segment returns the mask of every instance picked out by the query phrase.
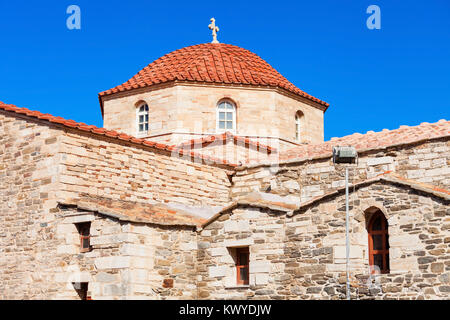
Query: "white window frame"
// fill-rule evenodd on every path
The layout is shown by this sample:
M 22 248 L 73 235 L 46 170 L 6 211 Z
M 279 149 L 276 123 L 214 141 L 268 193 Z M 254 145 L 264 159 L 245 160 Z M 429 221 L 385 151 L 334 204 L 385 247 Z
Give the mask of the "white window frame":
M 228 100 L 222 100 L 217 104 L 216 109 L 216 132 L 221 133 L 228 131 L 234 134 L 236 133 L 236 107 L 234 103 L 232 101 Z M 220 129 L 219 125 L 220 119 L 220 112 L 225 112 L 225 120 L 221 120 L 225 122 L 225 127 L 224 129 Z M 219 107 L 224 104 L 227 105 L 231 105 L 232 109 L 230 113 L 230 109 L 225 109 Z M 232 120 L 226 120 L 227 116 L 227 112 L 232 114 Z M 227 122 L 229 122 L 232 121 L 232 129 L 227 129 Z
M 139 137 L 147 136 L 148 135 L 149 127 L 149 108 L 147 103 L 144 102 L 139 104 L 136 108 L 136 135 Z M 140 122 L 140 115 L 144 116 L 144 121 Z M 140 131 L 140 124 L 144 125 L 144 130 Z M 145 110 L 141 111 L 141 109 L 143 106 Z M 145 116 L 147 116 L 147 121 L 145 121 Z M 145 125 L 147 125 L 147 130 L 145 130 Z
M 295 139 L 296 141 L 301 142 L 302 140 L 302 130 L 304 115 L 301 111 L 298 111 L 295 115 Z

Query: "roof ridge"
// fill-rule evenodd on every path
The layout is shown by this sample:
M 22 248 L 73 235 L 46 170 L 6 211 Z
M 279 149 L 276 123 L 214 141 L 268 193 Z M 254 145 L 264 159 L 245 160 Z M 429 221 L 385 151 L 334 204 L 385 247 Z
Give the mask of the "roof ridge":
M 341 137 L 332 137 L 330 140 L 318 143 L 304 145 L 291 148 L 285 151 L 281 160 L 292 162 L 293 161 L 298 161 L 326 156 L 332 153 L 332 146 L 345 145 L 352 145 L 359 151 L 375 150 L 400 145 L 410 144 L 428 139 L 435 139 L 450 136 L 450 121 L 442 119 L 434 123 L 422 123 L 415 126 L 401 127 L 391 130 L 384 129 L 378 132 L 370 131 L 364 134 L 355 132 L 355 133 Z

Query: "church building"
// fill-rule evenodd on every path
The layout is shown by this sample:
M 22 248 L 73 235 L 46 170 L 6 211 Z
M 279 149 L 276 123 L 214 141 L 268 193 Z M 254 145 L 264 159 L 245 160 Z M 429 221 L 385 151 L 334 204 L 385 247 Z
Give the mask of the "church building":
M 187 47 L 171 52 L 152 62 L 124 83 L 98 94 L 103 128 L 0 102 L 0 299 L 346 299 L 348 285 L 351 299 L 450 299 L 450 121 L 445 120 L 378 132 L 359 133 L 324 141 L 324 115 L 330 104 L 300 90 L 255 53 L 237 46 L 218 42 L 215 21 L 211 18 L 212 42 Z M 332 151 L 335 146 L 353 146 L 359 155 L 356 164 L 334 164 Z M 345 169 L 349 171 L 349 255 L 347 260 Z

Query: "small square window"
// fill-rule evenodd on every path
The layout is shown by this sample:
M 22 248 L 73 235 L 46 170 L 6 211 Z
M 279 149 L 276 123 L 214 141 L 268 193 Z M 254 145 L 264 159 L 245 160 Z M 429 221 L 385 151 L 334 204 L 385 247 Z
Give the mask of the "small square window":
M 91 235 L 90 234 L 90 230 L 91 224 L 90 222 L 86 222 L 84 223 L 80 223 L 76 224 L 80 237 L 80 252 L 87 252 L 91 251 L 90 240 Z

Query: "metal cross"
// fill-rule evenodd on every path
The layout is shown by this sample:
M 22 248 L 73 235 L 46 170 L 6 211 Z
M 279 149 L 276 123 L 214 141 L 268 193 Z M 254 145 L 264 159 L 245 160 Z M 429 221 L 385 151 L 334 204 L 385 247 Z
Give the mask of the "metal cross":
M 210 19 L 211 23 L 208 27 L 212 30 L 213 41 L 210 43 L 219 43 L 217 39 L 217 32 L 219 32 L 219 26 L 218 28 L 215 24 L 215 19 L 213 18 Z

